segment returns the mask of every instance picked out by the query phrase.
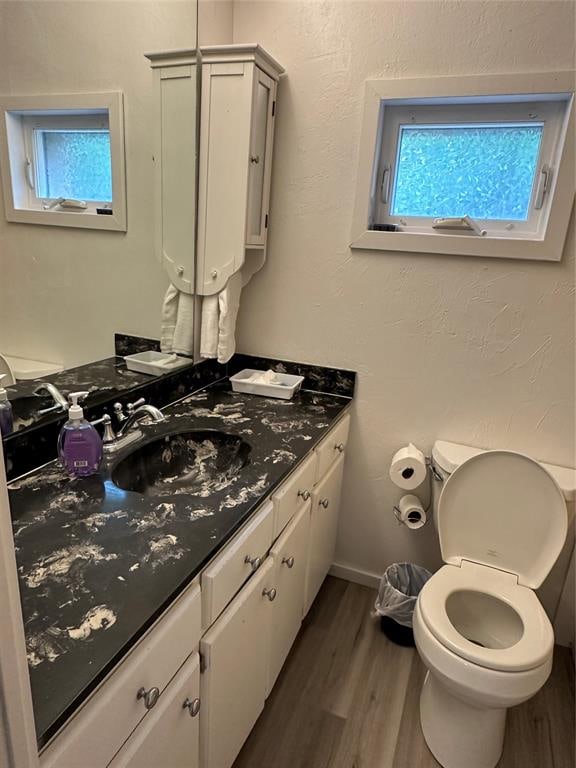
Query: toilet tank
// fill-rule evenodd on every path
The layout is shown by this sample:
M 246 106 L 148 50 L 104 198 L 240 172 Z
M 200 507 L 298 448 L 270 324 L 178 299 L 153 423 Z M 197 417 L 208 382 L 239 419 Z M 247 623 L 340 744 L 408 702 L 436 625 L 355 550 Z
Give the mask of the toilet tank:
M 539 598 L 551 621 L 563 621 L 565 617 L 557 615 L 559 610 L 564 610 L 563 605 L 559 606 L 574 550 L 575 536 L 575 526 L 574 517 L 576 494 L 576 469 L 559 466 L 540 462 L 558 483 L 566 501 L 568 513 L 568 530 L 564 546 L 553 568 L 537 592 Z M 435 441 L 432 451 L 433 488 L 432 492 L 434 525 L 437 529 L 437 515 L 438 501 L 445 480 L 465 461 L 486 451 L 476 447 L 445 441 Z

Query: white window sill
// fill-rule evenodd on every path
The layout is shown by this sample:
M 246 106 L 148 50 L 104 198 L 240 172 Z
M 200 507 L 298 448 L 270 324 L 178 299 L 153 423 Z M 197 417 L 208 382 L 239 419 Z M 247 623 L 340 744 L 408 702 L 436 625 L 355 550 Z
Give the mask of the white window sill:
M 115 214 L 109 215 L 96 213 L 89 210 L 76 212 L 52 210 L 20 209 L 6 210 L 6 219 L 11 222 L 57 226 L 62 227 L 70 227 L 99 230 L 120 231 L 127 231 L 126 221 Z
M 549 233 L 546 241 L 529 236 L 518 237 L 485 235 L 481 236 L 470 234 L 449 234 L 434 231 L 423 233 L 403 231 L 388 232 L 384 231 L 365 230 L 352 241 L 350 247 L 355 250 L 367 250 L 409 252 L 452 255 L 535 260 L 561 261 L 564 242 L 563 232 L 559 231 L 556 237 Z

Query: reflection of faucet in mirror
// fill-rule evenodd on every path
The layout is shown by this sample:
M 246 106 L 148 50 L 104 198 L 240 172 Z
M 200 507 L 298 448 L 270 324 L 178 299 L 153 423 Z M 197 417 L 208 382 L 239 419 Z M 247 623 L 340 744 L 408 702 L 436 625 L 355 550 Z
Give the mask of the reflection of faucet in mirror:
M 34 395 L 39 395 L 45 391 L 54 399 L 54 405 L 52 406 L 38 411 L 39 415 L 58 412 L 65 412 L 68 408 L 68 403 L 66 398 L 56 386 L 49 382 L 42 382 L 34 391 Z

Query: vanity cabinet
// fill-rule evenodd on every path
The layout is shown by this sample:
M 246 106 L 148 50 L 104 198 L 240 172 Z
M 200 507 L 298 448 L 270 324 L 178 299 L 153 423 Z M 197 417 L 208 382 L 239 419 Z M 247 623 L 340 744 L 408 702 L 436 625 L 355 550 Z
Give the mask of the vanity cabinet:
M 198 583 L 194 582 L 173 604 L 40 756 L 42 768 L 230 768 L 262 711 L 303 621 L 333 561 L 342 477 L 350 418 L 346 414 L 319 444 L 289 476 L 202 572 Z M 154 704 L 148 709 L 139 691 L 157 687 Z
M 199 768 L 199 725 L 200 701 L 200 663 L 198 653 L 193 653 L 162 695 L 157 704 L 110 764 L 110 768 L 158 768 L 162 766 L 169 768 Z
M 207 768 L 230 768 L 264 706 L 267 682 L 267 663 L 273 603 L 278 591 L 273 583 L 274 565 L 271 559 L 267 560 L 202 639 L 200 647 L 203 660 L 203 671 L 201 681 L 201 699 L 203 703 L 200 738 L 202 767 Z
M 205 295 L 219 293 L 232 275 L 242 269 L 244 283 L 264 263 L 267 234 L 277 82 L 284 69 L 258 45 L 238 45 L 202 47 L 200 54 L 194 50 L 146 54 L 156 74 L 157 106 L 155 152 L 157 205 L 156 249 L 174 285 L 184 292 Z M 199 137 L 192 116 L 196 111 L 198 71 L 200 75 Z M 196 161 L 198 173 L 198 197 L 195 201 Z M 193 231 L 197 221 L 197 244 L 195 253 Z

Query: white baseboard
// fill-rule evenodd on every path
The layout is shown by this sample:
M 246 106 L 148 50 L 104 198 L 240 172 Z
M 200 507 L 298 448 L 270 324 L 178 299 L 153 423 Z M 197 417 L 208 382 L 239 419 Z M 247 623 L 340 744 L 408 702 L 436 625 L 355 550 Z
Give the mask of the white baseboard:
M 359 569 L 353 566 L 341 563 L 334 563 L 329 570 L 329 574 L 335 577 L 365 586 L 377 589 L 380 582 L 380 575 L 375 573 Z

